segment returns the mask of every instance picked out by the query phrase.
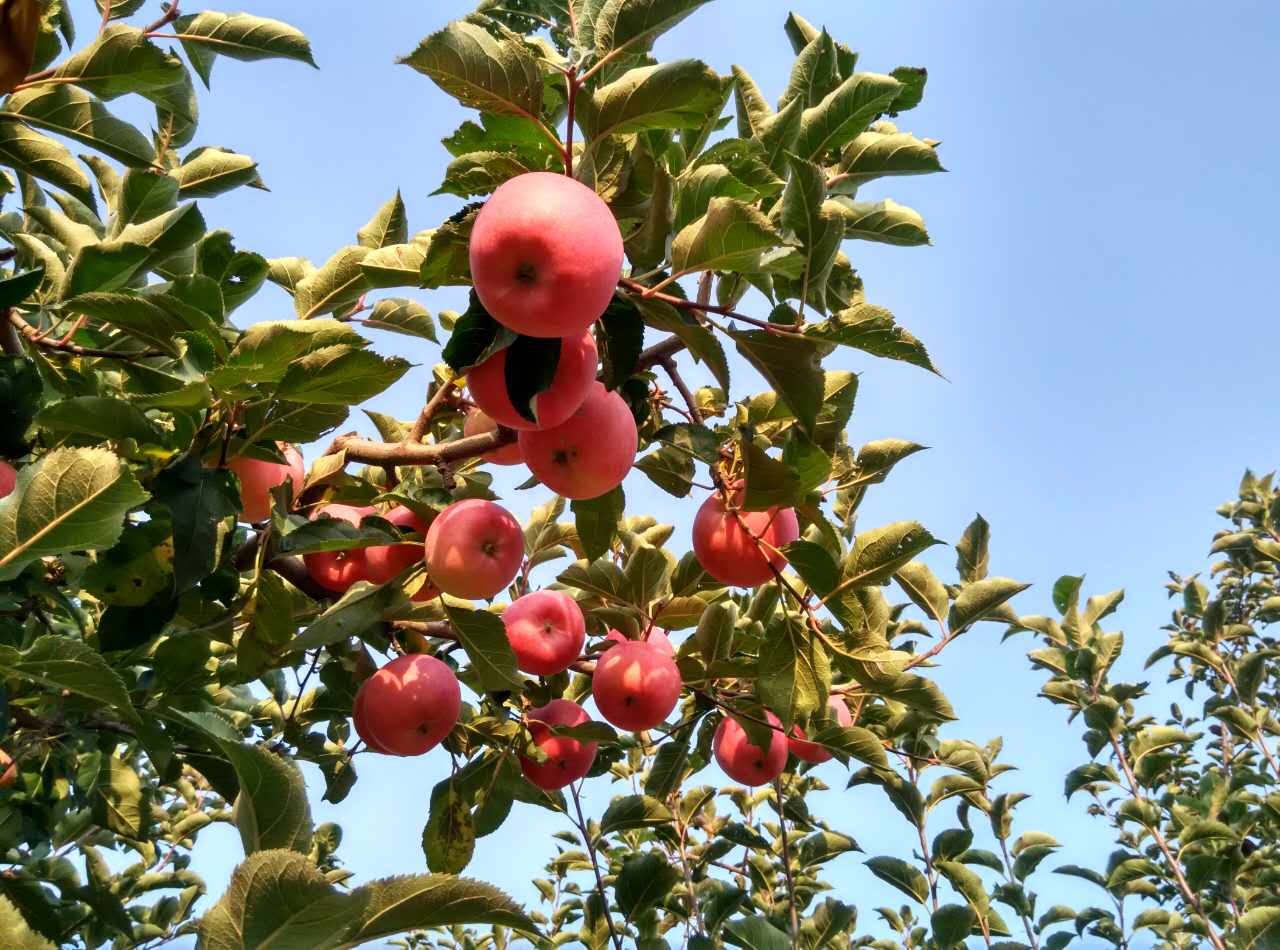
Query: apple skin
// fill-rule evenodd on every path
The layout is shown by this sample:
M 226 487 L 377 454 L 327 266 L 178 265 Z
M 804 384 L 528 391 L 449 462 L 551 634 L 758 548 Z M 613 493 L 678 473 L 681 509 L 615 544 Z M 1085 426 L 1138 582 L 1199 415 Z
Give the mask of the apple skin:
M 527 466 L 544 485 L 564 497 L 577 500 L 595 498 L 620 485 L 632 467 L 638 446 L 638 430 L 629 407 L 617 393 L 608 391 L 597 381 L 585 400 L 572 416 L 559 426 L 538 430 L 522 430 L 519 435 L 519 441 Z
M 643 640 L 634 642 L 643 642 L 660 648 L 673 657 L 675 656 L 676 648 L 666 633 L 660 630 L 652 629 Z M 612 628 L 604 638 L 605 642 L 620 643 L 633 642 L 619 631 Z
M 766 720 L 776 728 L 770 735 L 769 749 L 763 750 L 750 743 L 744 729 L 729 716 L 725 716 L 716 731 L 713 741 L 714 756 L 721 769 L 733 780 L 749 786 L 756 786 L 770 782 L 782 773 L 786 764 L 789 744 L 780 729 L 781 723 L 771 711 L 766 711 Z
M 769 552 L 767 557 L 755 543 L 752 534 L 757 536 L 767 545 L 780 548 L 799 538 L 798 521 L 794 510 L 775 508 L 760 512 L 740 512 L 750 532 L 744 530 L 732 511 L 727 510 L 720 495 L 716 492 L 706 499 L 695 516 L 692 532 L 693 550 L 703 569 L 715 579 L 729 586 L 751 587 L 766 583 L 774 577 L 770 565 L 779 570 L 787 563 L 781 552 Z
M 424 549 L 422 542 L 408 541 L 397 545 L 382 545 L 363 549 L 366 571 L 366 579 L 375 584 L 387 583 L 413 564 L 423 561 Z M 405 531 L 418 533 L 425 537 L 429 527 L 412 510 L 404 506 L 397 506 L 382 516 L 388 521 Z
M 520 755 L 520 762 L 523 774 L 534 785 L 545 790 L 556 790 L 586 776 L 594 761 L 598 743 L 552 734 L 547 726 L 576 726 L 589 721 L 588 715 L 580 705 L 565 699 L 554 699 L 546 705 L 528 712 L 527 723 L 533 741 L 549 758 L 543 763 Z
M 499 424 L 479 408 L 474 408 L 465 415 L 463 431 L 466 437 L 495 431 Z M 482 455 L 484 460 L 493 464 L 508 466 L 522 464 L 524 460 L 521 448 L 516 440 Z
M 4 498 L 11 494 L 16 486 L 17 476 L 17 472 L 15 468 L 7 462 L 0 460 L 0 498 Z
M 6 751 L 0 749 L 0 789 L 11 787 L 16 780 L 18 774 L 17 763 Z
M 457 724 L 461 707 L 460 687 L 452 670 L 440 660 L 425 654 L 407 654 L 399 657 L 379 669 L 362 684 L 355 699 L 353 716 L 357 732 L 370 748 L 384 754 L 406 756 L 423 754 L 441 742 Z
M 490 599 L 506 588 L 518 574 L 524 557 L 524 536 L 518 521 L 504 508 L 487 500 L 467 499 L 450 504 L 432 522 L 425 538 L 425 558 L 432 583 L 444 593 L 471 600 Z
M 467 386 L 477 406 L 499 424 L 518 430 L 551 428 L 567 420 L 585 400 L 595 381 L 598 359 L 596 344 L 590 332 L 562 338 L 560 355 L 550 387 L 533 399 L 537 422 L 530 421 L 521 415 L 508 397 L 506 379 L 507 348 L 500 350 L 481 363 L 467 371 Z
M 275 463 L 239 456 L 227 461 L 226 468 L 236 474 L 240 481 L 243 522 L 254 523 L 262 521 L 270 516 L 272 499 L 270 493 L 272 489 L 288 480 L 292 481 L 295 499 L 301 490 L 306 475 L 301 454 L 293 445 L 281 446 L 288 464 Z
M 659 645 L 643 641 L 625 641 L 610 648 L 599 657 L 592 679 L 592 693 L 601 715 L 614 726 L 634 732 L 653 728 L 665 721 L 675 707 L 681 691 L 681 677 L 673 657 Z
M 561 591 L 541 590 L 520 597 L 504 610 L 502 619 L 520 671 L 543 676 L 553 675 L 565 670 L 579 658 L 585 639 L 585 619 L 579 606 L 573 598 Z
M 344 551 L 312 552 L 304 554 L 303 558 L 311 578 L 323 587 L 336 593 L 344 593 L 356 582 L 367 579 L 366 549 L 357 549 Z M 364 516 L 376 513 L 372 507 L 359 507 L 335 503 L 320 507 L 313 512 L 312 520 L 325 516 L 358 526 Z
M 803 761 L 814 763 L 822 763 L 832 759 L 832 753 L 822 746 L 804 740 L 806 736 L 805 730 L 798 725 L 794 725 L 788 739 L 789 751 Z M 828 700 L 828 707 L 832 718 L 842 727 L 852 726 L 852 717 L 845 701 L 839 695 L 829 695 Z
M 611 300 L 621 273 L 624 251 L 621 233 L 611 211 L 593 190 L 570 177 L 550 172 L 533 172 L 517 176 L 502 184 L 485 203 L 475 220 L 469 243 L 469 261 L 475 291 L 486 310 L 500 323 L 518 333 L 538 337 L 563 337 L 581 333 L 602 315 Z

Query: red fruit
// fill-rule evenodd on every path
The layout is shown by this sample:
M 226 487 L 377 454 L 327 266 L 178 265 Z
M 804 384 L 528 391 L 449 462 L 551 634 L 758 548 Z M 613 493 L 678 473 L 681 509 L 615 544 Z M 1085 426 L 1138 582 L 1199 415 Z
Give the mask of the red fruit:
M 744 530 L 735 513 L 726 509 L 720 493 L 716 493 L 707 498 L 697 512 L 692 531 L 694 553 L 704 570 L 725 585 L 749 587 L 766 583 L 774 577 L 770 564 L 779 571 L 787 563 L 785 558 L 777 549 L 799 538 L 798 521 L 794 510 L 774 508 L 761 512 L 739 512 L 748 530 Z M 758 536 L 763 545 L 758 546 L 752 535 Z
M 469 411 L 464 420 L 464 436 L 470 436 L 495 431 L 498 426 L 497 422 L 481 410 L 476 408 Z M 496 465 L 515 465 L 523 463 L 523 455 L 517 441 L 513 441 L 483 455 L 484 460 Z
M 450 504 L 431 524 L 425 540 L 425 558 L 432 583 L 446 593 L 465 599 L 490 599 L 508 586 L 520 570 L 524 554 L 524 537 L 519 523 L 505 508 L 485 500 L 468 499 Z
M 590 332 L 562 339 L 559 359 L 551 384 L 548 389 L 534 397 L 533 408 L 538 422 L 533 422 L 520 415 L 508 396 L 506 376 L 507 349 L 500 350 L 478 365 L 467 371 L 467 387 L 479 408 L 498 423 L 519 430 L 555 427 L 568 419 L 586 398 L 595 380 L 598 358 L 595 342 Z
M 625 641 L 609 649 L 598 658 L 592 681 L 592 694 L 604 719 L 616 726 L 633 732 L 652 728 L 663 722 L 675 707 L 681 691 L 681 677 L 673 657 L 659 645 L 643 641 Z
M 568 499 L 594 499 L 622 483 L 632 466 L 638 445 L 638 435 L 635 421 L 628 406 L 616 392 L 609 392 L 597 381 L 583 403 L 571 417 L 559 426 L 540 430 L 520 431 L 519 442 L 529 469 L 550 489 Z
M 417 603 L 430 601 L 440 596 L 441 591 L 427 580 L 415 593 L 410 596 L 411 601 Z
M 533 742 L 548 758 L 543 763 L 521 756 L 520 763 L 524 775 L 533 785 L 546 790 L 559 789 L 585 776 L 590 769 L 596 755 L 597 743 L 552 734 L 548 726 L 575 726 L 590 721 L 584 709 L 576 703 L 563 699 L 556 699 L 528 714 L 528 726 Z
M 366 566 L 366 579 L 375 584 L 386 583 L 414 564 L 422 561 L 424 557 L 424 547 L 422 541 L 407 541 L 401 544 L 376 546 L 363 549 Z M 412 510 L 404 506 L 398 506 L 382 516 L 388 521 L 407 532 L 415 532 L 425 537 L 428 527 Z
M 0 788 L 7 788 L 13 785 L 17 777 L 18 772 L 16 761 L 6 752 L 0 749 L 0 784 Z
M 642 641 L 652 646 L 658 647 L 674 657 L 676 648 L 665 632 L 655 629 L 650 631 Z M 631 642 L 626 636 L 616 629 L 611 629 L 603 640 L 615 643 L 622 643 Z
M 301 491 L 305 476 L 302 456 L 296 447 L 281 445 L 287 464 L 269 462 L 242 456 L 238 456 L 227 461 L 226 468 L 239 476 L 243 519 L 246 522 L 257 522 L 269 518 L 271 511 L 271 490 L 287 480 L 292 480 L 295 499 Z
M 367 580 L 366 550 L 358 548 L 344 551 L 304 553 L 303 558 L 312 579 L 330 591 L 343 593 L 359 580 Z M 358 525 L 364 516 L 376 513 L 372 507 L 358 507 L 341 504 L 329 504 L 316 509 L 312 516 L 313 520 L 324 516 Z
M 805 741 L 806 733 L 799 725 L 794 725 L 788 740 L 790 752 L 806 762 L 817 763 L 825 762 L 832 758 L 832 753 L 822 746 Z M 852 726 L 852 717 L 844 700 L 840 696 L 832 694 L 828 699 L 828 707 L 831 715 L 842 728 Z
M 460 686 L 452 670 L 440 660 L 425 654 L 402 655 L 379 669 L 362 684 L 355 699 L 353 716 L 357 732 L 370 748 L 385 754 L 405 756 L 423 754 L 441 742 L 457 723 L 461 706 Z
M 15 468 L 7 462 L 0 461 L 0 498 L 6 497 L 13 492 L 16 485 L 17 477 L 17 473 Z
M 585 638 L 585 619 L 574 598 L 560 591 L 542 590 L 519 597 L 503 612 L 502 619 L 520 670 L 538 675 L 553 675 L 566 669 L 579 658 Z
M 475 221 L 469 244 L 470 268 L 475 290 L 486 310 L 500 323 L 518 333 L 538 337 L 570 336 L 584 331 L 606 310 L 620 277 L 624 251 L 620 230 L 609 208 L 592 189 L 567 176 L 543 171 L 520 175 L 503 183 L 485 203 Z
M 723 771 L 732 779 L 743 784 L 752 786 L 769 783 L 785 769 L 789 744 L 780 729 L 780 721 L 772 712 L 766 711 L 766 720 L 776 728 L 770 735 L 769 747 L 766 751 L 749 742 L 745 730 L 728 715 L 723 719 L 716 731 L 713 742 L 715 759 Z

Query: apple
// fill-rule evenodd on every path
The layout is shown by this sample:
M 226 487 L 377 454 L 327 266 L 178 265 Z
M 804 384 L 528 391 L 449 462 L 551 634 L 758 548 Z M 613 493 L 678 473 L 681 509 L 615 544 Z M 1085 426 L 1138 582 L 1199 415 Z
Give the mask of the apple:
M 418 541 L 407 541 L 400 544 L 375 546 L 363 549 L 366 571 L 366 579 L 375 584 L 387 583 L 413 564 L 423 561 L 424 555 L 423 543 Z M 417 533 L 425 537 L 428 527 L 412 510 L 404 506 L 397 506 L 383 515 L 385 519 L 404 531 Z
M 567 175 L 532 171 L 504 182 L 485 203 L 475 220 L 469 243 L 470 268 L 475 291 L 486 310 L 500 323 L 518 333 L 538 337 L 563 337 L 581 333 L 602 315 L 611 300 L 621 273 L 624 251 L 621 233 L 610 209 L 593 190 Z
M 606 493 L 621 483 L 631 469 L 638 446 L 638 433 L 636 423 L 626 402 L 615 392 L 608 391 L 597 381 L 581 406 L 561 425 L 539 430 L 522 430 L 519 435 L 519 441 L 526 463 L 535 476 L 550 489 L 569 499 L 591 499 Z
M 16 485 L 17 477 L 17 472 L 15 468 L 7 462 L 0 460 L 0 498 L 6 497 L 12 493 Z
M 474 408 L 465 415 L 463 430 L 465 437 L 496 431 L 498 423 L 479 408 Z M 523 463 L 523 454 L 517 441 L 513 441 L 483 455 L 484 460 L 497 465 L 515 465 Z
M 733 780 L 751 786 L 766 784 L 782 773 L 785 767 L 788 753 L 788 743 L 780 729 L 781 723 L 771 711 L 765 711 L 766 720 L 775 727 L 770 736 L 769 747 L 766 751 L 750 743 L 745 731 L 734 719 L 726 715 L 717 729 L 713 741 L 714 756 L 721 769 Z
M 487 500 L 467 499 L 449 504 L 431 524 L 425 539 L 425 558 L 432 583 L 446 594 L 468 599 L 490 599 L 508 586 L 519 572 L 524 556 L 524 536 L 518 521 L 504 508 Z
M 596 378 L 598 358 L 596 344 L 590 332 L 562 338 L 559 360 L 549 388 L 533 398 L 533 409 L 538 421 L 530 421 L 519 413 L 508 396 L 506 370 L 508 350 L 503 348 L 467 372 L 467 386 L 477 406 L 499 424 L 519 430 L 555 427 L 568 419 L 586 398 Z
M 244 522 L 254 523 L 267 519 L 271 512 L 271 490 L 291 479 L 295 499 L 301 490 L 306 476 L 301 453 L 293 445 L 280 445 L 287 464 L 276 463 L 240 456 L 227 460 L 226 468 L 236 474 L 239 479 Z
M 800 759 L 812 763 L 822 763 L 832 759 L 832 753 L 822 746 L 805 740 L 806 734 L 803 728 L 795 724 L 788 739 L 789 750 Z M 840 696 L 832 694 L 828 698 L 828 706 L 831 717 L 842 727 L 852 726 L 852 717 L 846 703 Z
M 676 652 L 676 648 L 666 633 L 660 630 L 652 629 L 642 640 L 634 642 L 645 642 L 653 646 L 659 647 L 670 655 L 674 657 Z M 633 642 L 617 629 L 611 629 L 604 638 L 605 642 L 620 643 Z
M 367 579 L 365 550 L 357 548 L 349 550 L 310 552 L 302 556 L 312 580 L 328 590 L 342 594 L 358 581 Z M 312 515 L 313 520 L 325 516 L 358 526 L 364 516 L 376 513 L 372 507 L 359 507 L 335 503 L 323 506 L 315 510 Z
M 13 785 L 17 777 L 18 773 L 16 761 L 4 750 L 0 750 L 0 788 L 7 788 Z
M 446 664 L 432 656 L 424 654 L 401 655 L 378 670 L 361 685 L 354 702 L 353 715 L 356 731 L 371 749 L 385 754 L 404 756 L 423 754 L 441 742 L 456 725 L 461 710 L 461 692 L 456 676 Z
M 585 621 L 581 609 L 573 598 L 561 591 L 542 590 L 519 597 L 503 612 L 502 619 L 520 671 L 546 676 L 562 672 L 578 659 L 585 640 Z
M 631 731 L 640 731 L 652 728 L 663 722 L 675 707 L 681 691 L 681 677 L 674 659 L 670 653 L 658 644 L 638 640 L 618 643 L 599 657 L 592 679 L 592 694 L 602 716 L 615 726 Z
M 758 512 L 735 512 L 726 508 L 723 499 L 718 492 L 705 499 L 695 517 L 692 530 L 693 549 L 697 559 L 705 571 L 719 582 L 731 586 L 751 587 L 766 583 L 774 577 L 773 569 L 781 570 L 786 563 L 785 557 L 777 549 L 799 538 L 799 526 L 795 511 L 790 508 L 774 508 Z M 764 546 L 758 546 L 753 536 L 758 537 Z
M 596 755 L 597 743 L 552 734 L 548 726 L 575 726 L 590 721 L 585 711 L 579 704 L 565 699 L 556 699 L 528 713 L 527 724 L 533 743 L 548 757 L 542 763 L 520 755 L 520 762 L 523 774 L 534 785 L 545 790 L 559 789 L 587 775 Z

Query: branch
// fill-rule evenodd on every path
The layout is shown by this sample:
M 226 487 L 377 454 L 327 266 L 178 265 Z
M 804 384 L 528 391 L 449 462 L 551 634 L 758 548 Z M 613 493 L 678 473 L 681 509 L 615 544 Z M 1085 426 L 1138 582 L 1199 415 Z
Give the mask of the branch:
M 135 352 L 122 352 L 81 346 L 65 340 L 54 340 L 45 338 L 39 331 L 20 316 L 11 308 L 8 312 L 8 323 L 25 337 L 29 343 L 44 349 L 85 357 L 118 359 L 128 361 L 156 357 L 166 355 L 159 350 L 146 350 Z M 4 350 L 9 351 L 7 343 Z
M 438 410 L 453 394 L 456 387 L 456 381 L 451 379 L 440 386 L 430 398 L 420 413 L 411 430 L 404 440 L 408 443 L 420 443 L 433 417 Z
M 578 787 L 571 783 L 570 787 L 577 816 L 577 825 L 589 855 L 596 881 L 596 889 L 602 905 L 602 912 L 605 917 L 612 940 L 617 950 L 622 950 L 622 942 L 615 929 L 603 880 L 596 855 L 595 847 L 590 835 L 581 807 Z
M 642 297 L 660 301 L 682 310 L 713 313 L 743 322 L 777 335 L 800 335 L 803 331 L 793 325 L 773 324 L 740 313 L 728 307 L 692 301 L 682 297 L 654 290 L 630 278 L 622 277 L 619 281 L 619 286 Z
M 0 350 L 11 356 L 20 356 L 24 355 L 20 340 L 10 317 L 13 310 L 6 310 L 0 320 Z
M 635 368 L 636 373 L 645 370 L 660 364 L 686 348 L 685 342 L 676 336 L 672 336 L 642 351 L 638 356 Z
M 377 465 L 421 466 L 455 462 L 480 456 L 515 441 L 516 431 L 500 426 L 496 431 L 470 436 L 444 443 L 427 444 L 402 442 L 388 443 L 365 439 L 353 433 L 338 436 L 325 452 L 326 456 L 345 450 L 347 460 Z
M 782 851 L 781 855 L 789 902 L 790 934 L 793 945 L 798 942 L 799 928 L 798 913 L 796 905 L 795 887 L 791 867 L 788 836 L 784 811 L 783 795 L 781 777 L 774 778 L 773 785 L 777 801 L 779 826 Z
M 180 14 L 178 0 L 171 0 L 166 9 L 166 13 L 142 30 L 144 34 L 152 34 L 176 20 Z

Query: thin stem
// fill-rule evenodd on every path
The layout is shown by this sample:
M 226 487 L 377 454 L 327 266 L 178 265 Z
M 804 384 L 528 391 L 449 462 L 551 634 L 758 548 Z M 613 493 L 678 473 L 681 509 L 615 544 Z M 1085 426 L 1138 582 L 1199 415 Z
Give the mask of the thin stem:
M 679 826 L 678 851 L 691 907 L 695 917 L 697 932 L 700 936 L 705 933 L 705 925 L 700 904 L 697 898 L 686 847 L 688 826 L 681 822 Z
M 10 308 L 8 312 L 8 323 L 25 337 L 28 342 L 43 349 L 85 357 L 118 359 L 128 361 L 157 357 L 165 354 L 156 350 L 146 350 L 135 352 L 120 352 L 111 350 L 81 346 L 70 342 L 43 338 L 40 332 Z
M 0 349 L 6 354 L 12 356 L 20 356 L 24 355 L 23 349 L 15 327 L 11 321 L 12 310 L 6 309 L 0 317 Z
M 1013 871 L 1012 863 L 1006 840 L 1003 836 L 999 839 L 1006 875 L 1006 880 L 1011 884 L 1017 884 Z M 1019 910 L 1019 916 L 1023 923 L 1028 940 L 1032 950 L 1038 950 L 1039 942 L 1032 926 L 1031 919 Z
M 791 867 L 788 832 L 784 812 L 783 795 L 781 777 L 776 777 L 773 783 L 778 809 L 778 817 L 782 852 L 781 857 L 788 894 L 790 925 L 790 934 L 793 945 L 798 940 L 799 928 L 798 912 L 796 902 L 794 882 Z
M 689 418 L 694 424 L 701 425 L 703 421 L 702 414 L 691 391 L 681 375 L 673 357 L 667 357 L 660 364 L 670 378 L 672 383 L 680 394 L 688 409 Z
M 698 302 L 650 288 L 630 278 L 622 277 L 618 284 L 624 289 L 640 295 L 646 298 L 658 300 L 677 308 L 690 311 L 714 313 L 737 320 L 778 335 L 800 335 L 802 331 L 793 325 L 773 324 L 740 313 L 724 306 Z
M 180 14 L 178 0 L 171 0 L 166 9 L 165 13 L 155 21 L 143 29 L 143 33 L 149 35 L 154 33 L 177 19 Z
M 286 718 L 286 726 L 292 723 L 298 710 L 302 696 L 306 686 L 317 667 L 323 650 L 317 649 L 314 653 L 312 660 L 308 669 L 298 686 L 298 691 L 289 714 Z
M 420 443 L 436 412 L 453 394 L 456 388 L 456 380 L 451 379 L 441 385 L 425 404 L 413 426 L 404 441 L 411 444 L 416 444 Z
M 603 913 L 605 917 L 612 940 L 617 950 L 622 950 L 621 940 L 615 929 L 611 914 L 603 880 L 596 855 L 594 843 L 590 836 L 580 803 L 579 783 L 570 783 L 571 792 L 577 817 L 577 826 L 588 852 L 595 877 L 597 893 L 601 901 Z
M 567 120 L 566 139 L 563 153 L 566 176 L 573 178 L 573 143 L 575 119 L 575 104 L 579 85 L 576 66 L 571 66 L 565 71 L 567 87 Z M 572 1 L 568 5 L 572 10 Z
M 113 0 L 104 0 L 103 7 L 103 13 L 98 34 L 100 34 L 105 30 L 109 23 L 111 15 Z

